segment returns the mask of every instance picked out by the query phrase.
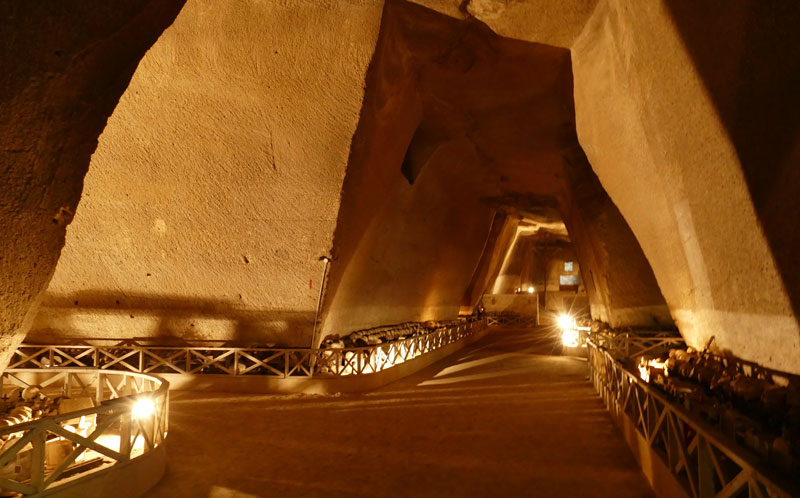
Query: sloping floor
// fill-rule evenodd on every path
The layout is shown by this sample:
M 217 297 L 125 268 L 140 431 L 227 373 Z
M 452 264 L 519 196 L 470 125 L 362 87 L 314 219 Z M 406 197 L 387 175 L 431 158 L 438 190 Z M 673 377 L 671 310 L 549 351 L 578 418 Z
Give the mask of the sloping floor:
M 587 380 L 584 360 L 550 355 L 553 342 L 544 330 L 495 330 L 475 344 L 414 375 L 368 394 L 331 396 L 173 393 L 170 412 L 169 459 L 167 474 L 148 497 L 290 497 L 294 496 L 345 497 L 635 497 L 654 496 L 619 434 Z

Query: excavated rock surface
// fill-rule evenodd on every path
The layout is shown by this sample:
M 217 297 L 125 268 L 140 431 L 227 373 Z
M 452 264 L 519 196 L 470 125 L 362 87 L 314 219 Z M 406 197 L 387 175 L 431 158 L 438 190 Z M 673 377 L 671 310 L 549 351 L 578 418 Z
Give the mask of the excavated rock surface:
M 785 145 L 798 137 L 796 124 L 800 98 L 795 90 L 800 73 L 798 30 L 800 4 L 732 1 L 722 17 L 713 9 L 684 2 L 631 2 L 604 0 L 599 2 L 584 30 L 572 47 L 578 137 L 595 172 L 639 240 L 680 330 L 691 346 L 702 347 L 712 335 L 721 349 L 777 369 L 800 373 L 800 329 L 797 322 L 798 250 L 798 158 Z
M 213 9 L 193 0 L 145 58 L 101 140 L 58 274 L 42 328 L 61 326 L 90 335 L 147 334 L 275 337 L 305 343 L 309 338 L 323 264 L 316 259 L 332 247 L 338 252 L 326 301 L 326 331 L 341 332 L 381 324 L 453 315 L 477 298 L 476 288 L 498 267 L 494 253 L 507 251 L 507 221 L 490 245 L 493 211 L 473 199 L 515 192 L 553 196 L 570 231 L 581 266 L 592 274 L 587 285 L 595 317 L 630 324 L 664 314 L 658 287 L 685 338 L 698 347 L 714 334 L 720 348 L 777 369 L 800 372 L 798 229 L 798 107 L 800 3 L 732 1 L 724 13 L 694 2 L 418 0 L 451 18 L 401 1 L 380 2 L 222 3 Z M 141 55 L 170 21 L 182 3 L 138 0 L 108 5 L 60 3 L 55 7 L 19 1 L 3 4 L 4 33 L 0 131 L 3 168 L 0 328 L 6 356 L 26 329 L 58 256 L 95 141 Z M 490 84 L 493 78 L 505 84 L 502 96 Z
M 64 243 L 65 227 L 71 222 L 81 194 L 83 178 L 100 134 L 144 53 L 174 18 L 183 4 L 183 0 L 141 0 L 32 2 L 25 0 L 9 0 L 0 5 L 0 29 L 3 39 L 0 49 L 0 216 L 0 368 L 4 368 L 11 353 L 27 332 L 43 291 L 51 278 Z
M 368 0 L 341 2 L 217 2 L 213 7 L 201 0 L 189 0 L 174 23 L 145 56 L 100 139 L 86 178 L 86 193 L 67 237 L 67 245 L 35 328 L 38 341 L 57 334 L 123 338 L 156 336 L 309 346 L 323 266 L 318 258 L 329 251 L 352 134 L 357 124 L 364 74 L 374 47 L 382 4 Z
M 589 279 L 590 298 L 596 314 L 616 326 L 672 321 L 652 273 L 634 236 L 600 184 L 578 145 L 574 127 L 571 68 L 568 50 L 500 37 L 474 18 L 460 21 L 405 2 L 386 3 L 380 36 L 367 77 L 366 94 L 346 176 L 333 251 L 334 258 L 324 305 L 326 316 L 322 335 L 407 320 L 454 319 L 462 304 L 476 304 L 478 296 L 471 294 L 472 303 L 462 301 L 479 262 L 489 266 L 490 259 L 482 257 L 499 199 L 513 211 L 553 208 L 562 212 L 567 229 L 581 244 L 575 248 L 594 278 Z M 495 247 L 495 251 L 505 252 L 508 247 Z

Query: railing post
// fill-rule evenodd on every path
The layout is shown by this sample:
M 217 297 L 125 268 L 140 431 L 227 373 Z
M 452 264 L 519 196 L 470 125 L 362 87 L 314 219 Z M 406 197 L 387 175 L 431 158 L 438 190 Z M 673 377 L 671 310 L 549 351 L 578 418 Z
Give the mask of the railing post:
M 45 472 L 45 455 L 46 431 L 42 428 L 37 428 L 33 431 L 36 431 L 35 435 L 31 442 L 32 446 L 31 457 L 31 485 L 38 492 L 42 491 Z
M 67 399 L 72 397 L 72 391 L 71 387 L 72 383 L 72 374 L 71 372 L 67 372 L 65 378 L 65 382 L 63 390 L 64 395 Z
M 630 357 L 630 338 L 629 333 L 625 333 L 625 357 L 628 358 Z
M 698 434 L 697 445 L 698 471 L 698 498 L 711 498 L 715 495 L 714 482 L 714 472 L 712 464 L 711 457 L 709 453 L 710 449 L 705 438 Z
M 668 441 L 667 448 L 667 462 L 671 473 L 674 473 L 678 460 L 679 446 L 683 442 L 679 440 L 683 437 L 677 433 L 677 427 L 673 419 L 672 413 L 667 413 L 665 423 L 669 424 L 667 432 L 667 437 Z
M 103 383 L 104 379 L 104 375 L 98 369 L 97 374 L 97 384 L 95 396 L 95 400 L 98 407 L 101 403 L 102 404 L 104 392 L 104 387 Z
M 648 420 L 647 439 L 649 440 L 653 439 L 653 431 L 657 422 L 656 404 L 654 398 L 647 393 L 644 394 L 647 396 L 647 422 Z
M 123 414 L 120 418 L 120 441 L 119 452 L 125 457 L 129 459 L 131 455 L 131 432 L 132 418 L 130 412 Z
M 169 389 L 164 394 L 163 398 L 164 408 L 163 406 L 164 413 L 160 423 L 160 428 L 159 428 L 162 440 L 164 438 L 168 430 L 169 422 Z

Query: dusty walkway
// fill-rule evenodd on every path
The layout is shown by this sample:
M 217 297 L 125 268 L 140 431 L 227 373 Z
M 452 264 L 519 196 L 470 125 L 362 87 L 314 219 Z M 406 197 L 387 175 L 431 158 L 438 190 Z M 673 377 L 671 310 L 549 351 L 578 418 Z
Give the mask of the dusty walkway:
M 476 344 L 419 373 L 370 394 L 331 396 L 247 396 L 228 394 L 175 393 L 171 401 L 168 473 L 148 497 L 261 497 L 272 496 L 367 497 L 519 496 L 542 497 L 631 497 L 652 496 L 646 482 L 585 377 L 585 363 L 577 359 L 547 355 L 550 343 L 531 331 L 495 331 Z

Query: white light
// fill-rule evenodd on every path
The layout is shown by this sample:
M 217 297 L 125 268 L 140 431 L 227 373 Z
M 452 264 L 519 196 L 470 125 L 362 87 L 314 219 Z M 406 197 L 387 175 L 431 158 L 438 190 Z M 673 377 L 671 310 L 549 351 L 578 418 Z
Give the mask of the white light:
M 567 347 L 578 347 L 580 344 L 580 338 L 579 331 L 574 329 L 564 329 L 561 337 L 563 345 Z
M 575 329 L 575 321 L 570 315 L 563 314 L 558 317 L 557 322 L 558 327 L 564 330 Z
M 155 406 L 153 400 L 149 398 L 141 398 L 135 402 L 131 410 L 131 415 L 136 419 L 144 419 L 151 416 L 155 410 Z
M 531 294 L 534 293 L 534 288 L 533 286 L 529 286 L 527 290 L 527 292 Z

